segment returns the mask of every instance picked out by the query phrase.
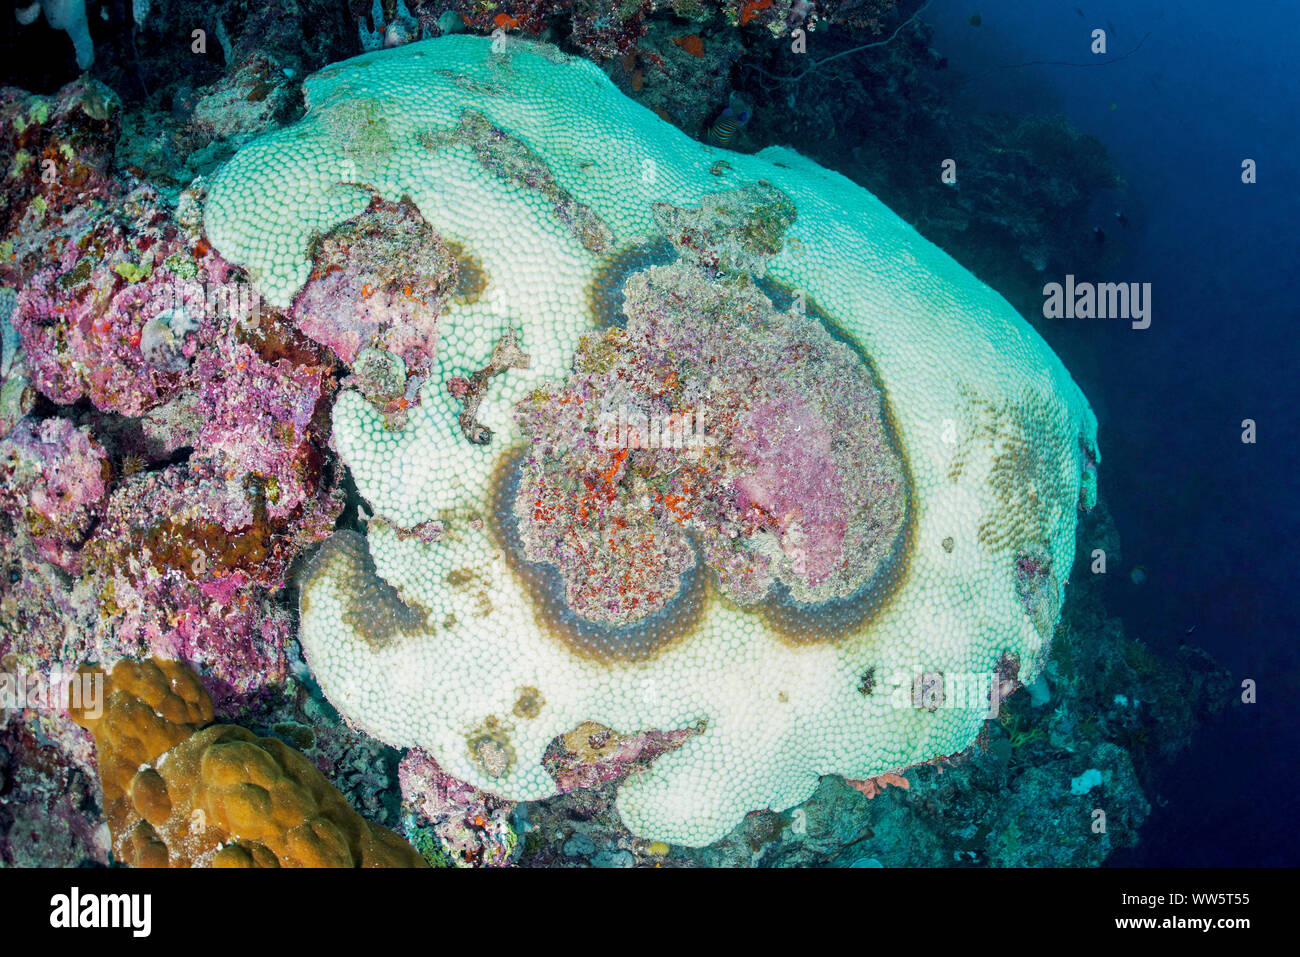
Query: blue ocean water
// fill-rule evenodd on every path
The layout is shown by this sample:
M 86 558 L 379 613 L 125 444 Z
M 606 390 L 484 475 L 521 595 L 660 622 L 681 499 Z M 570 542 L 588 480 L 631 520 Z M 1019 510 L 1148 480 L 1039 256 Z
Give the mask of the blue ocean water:
M 924 16 L 935 28 L 934 44 L 966 82 L 959 102 L 971 109 L 1061 114 L 1105 145 L 1128 182 L 1126 226 L 1119 226 L 1114 207 L 1098 203 L 1097 223 L 1124 252 L 1093 280 L 1152 283 L 1152 326 L 1142 331 L 1118 320 L 1035 320 L 1090 397 L 1101 423 L 1101 487 L 1123 541 L 1124 568 L 1110 570 L 1109 608 L 1123 618 L 1126 632 L 1168 656 L 1184 641 L 1207 649 L 1241 681 L 1257 682 L 1258 704 L 1236 706 L 1201 731 L 1165 777 L 1136 850 L 1114 856 L 1112 865 L 1291 865 L 1300 860 L 1297 699 L 1300 688 L 1295 548 L 1300 538 L 1297 499 L 1297 333 L 1300 317 L 1296 288 L 1300 79 L 1290 63 L 1300 31 L 1297 6 L 1284 0 L 1224 4 L 1205 0 L 1052 0 L 935 0 Z M 1108 53 L 1095 56 L 1089 49 L 1094 28 L 1107 30 Z M 1257 183 L 1242 183 L 1242 163 L 1256 162 Z M 1241 441 L 1246 418 L 1255 421 L 1257 442 Z M 1140 565 L 1147 575 L 1140 585 L 1129 574 Z

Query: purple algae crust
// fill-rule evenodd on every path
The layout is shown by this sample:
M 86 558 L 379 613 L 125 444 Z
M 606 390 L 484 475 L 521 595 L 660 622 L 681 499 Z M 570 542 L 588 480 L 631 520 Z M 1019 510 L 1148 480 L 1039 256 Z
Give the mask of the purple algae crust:
M 819 320 L 794 310 L 782 312 L 741 273 L 718 283 L 709 270 L 681 261 L 633 273 L 624 287 L 626 326 L 583 338 L 568 381 L 536 392 L 517 405 L 516 414 L 530 440 L 514 505 L 526 559 L 553 565 L 564 579 L 567 604 L 581 619 L 623 625 L 662 610 L 680 590 L 683 574 L 701 557 L 730 597 L 745 606 L 762 601 L 778 582 L 800 603 L 847 597 L 872 580 L 892 556 L 906 520 L 907 491 L 904 464 L 891 439 L 883 395 L 856 349 L 830 336 Z M 705 254 L 711 262 L 740 262 Z

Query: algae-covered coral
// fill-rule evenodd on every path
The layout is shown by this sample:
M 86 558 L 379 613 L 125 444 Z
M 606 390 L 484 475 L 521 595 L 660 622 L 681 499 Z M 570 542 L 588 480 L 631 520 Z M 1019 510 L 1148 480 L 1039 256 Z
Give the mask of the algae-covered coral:
M 1023 682 L 1040 671 L 1073 553 L 1077 508 L 1091 504 L 1096 421 L 1060 362 L 1011 307 L 862 190 L 785 148 L 731 155 L 693 141 L 620 94 L 598 70 L 546 47 L 460 36 L 363 55 L 307 79 L 305 119 L 244 147 L 212 182 L 204 220 L 221 255 L 245 268 L 274 306 L 287 309 L 309 276 L 312 239 L 363 213 L 375 193 L 391 203 L 408 198 L 441 240 L 472 255 L 487 280 L 475 302 L 444 307 L 434 369 L 400 433 L 358 393 L 342 392 L 335 406 L 333 440 L 375 515 L 360 561 L 355 538 L 321 551 L 302 585 L 301 642 L 326 694 L 350 718 L 391 745 L 425 747 L 449 773 L 510 799 L 538 799 L 556 790 L 542 760 L 550 741 L 589 720 L 623 732 L 704 728 L 621 786 L 617 806 L 631 830 L 648 837 L 698 845 L 718 838 L 755 807 L 786 808 L 808 797 L 824 773 L 863 779 L 965 749 L 983 724 L 998 669 Z M 605 442 L 586 416 L 548 409 L 572 401 L 606 414 L 628 405 L 634 418 L 674 417 L 716 400 L 720 443 L 693 456 L 651 442 Z M 458 426 L 459 403 L 448 383 L 481 367 L 505 334 L 516 335 L 531 362 L 494 379 L 476 414 L 496 437 L 486 446 L 467 442 Z M 358 627 L 379 578 L 392 590 L 388 628 Z M 559 525 L 537 517 L 584 488 L 593 492 L 587 513 Z M 589 342 L 619 324 L 639 355 Z M 854 423 L 835 410 L 846 397 L 877 395 Z M 811 392 L 795 389 L 799 373 L 839 370 Z M 632 258 L 613 290 L 593 296 L 614 262 Z M 631 567 L 638 603 L 605 580 Z M 526 687 L 546 703 L 520 716 L 513 707 Z M 780 334 L 790 358 L 761 341 Z M 621 364 L 617 385 L 598 376 Z M 617 302 L 623 316 L 589 306 Z M 438 536 L 409 534 L 435 522 Z

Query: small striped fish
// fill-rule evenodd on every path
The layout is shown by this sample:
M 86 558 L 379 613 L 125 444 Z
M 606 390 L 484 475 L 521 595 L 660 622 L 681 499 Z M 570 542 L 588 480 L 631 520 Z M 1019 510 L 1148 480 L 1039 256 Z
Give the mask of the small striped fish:
M 749 110 L 736 110 L 729 104 L 719 115 L 708 132 L 707 139 L 711 145 L 722 147 L 730 145 L 737 132 L 747 124 L 751 115 Z

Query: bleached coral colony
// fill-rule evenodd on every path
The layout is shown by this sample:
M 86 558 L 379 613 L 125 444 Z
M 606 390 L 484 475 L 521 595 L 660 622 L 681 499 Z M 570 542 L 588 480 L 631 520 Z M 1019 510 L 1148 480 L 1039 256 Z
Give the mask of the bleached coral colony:
M 537 799 L 556 792 L 541 760 L 549 742 L 589 720 L 620 731 L 696 729 L 619 789 L 618 810 L 636 834 L 696 846 L 720 838 L 753 808 L 787 808 L 807 798 L 824 773 L 862 779 L 965 749 L 977 736 L 992 692 L 1039 673 L 1072 560 L 1077 509 L 1095 501 L 1096 419 L 1060 361 L 1006 302 L 863 190 L 786 148 L 741 155 L 700 144 L 621 94 L 594 65 L 524 41 L 454 36 L 361 55 L 306 80 L 307 116 L 244 147 L 210 184 L 205 232 L 223 257 L 244 267 L 273 307 L 289 312 L 305 287 L 329 278 L 318 257 L 343 223 L 411 205 L 456 266 L 434 319 L 424 313 L 430 348 L 386 353 L 395 389 L 344 391 L 333 410 L 333 440 L 371 511 L 367 536 L 340 532 L 322 548 L 302 581 L 300 639 L 325 694 L 354 723 L 393 746 L 423 746 L 450 774 L 511 799 Z M 340 308 L 365 309 L 375 329 L 394 302 L 370 303 L 368 282 Z M 415 395 L 400 395 L 404 363 L 433 354 Z M 308 292 L 317 315 L 329 298 Z

